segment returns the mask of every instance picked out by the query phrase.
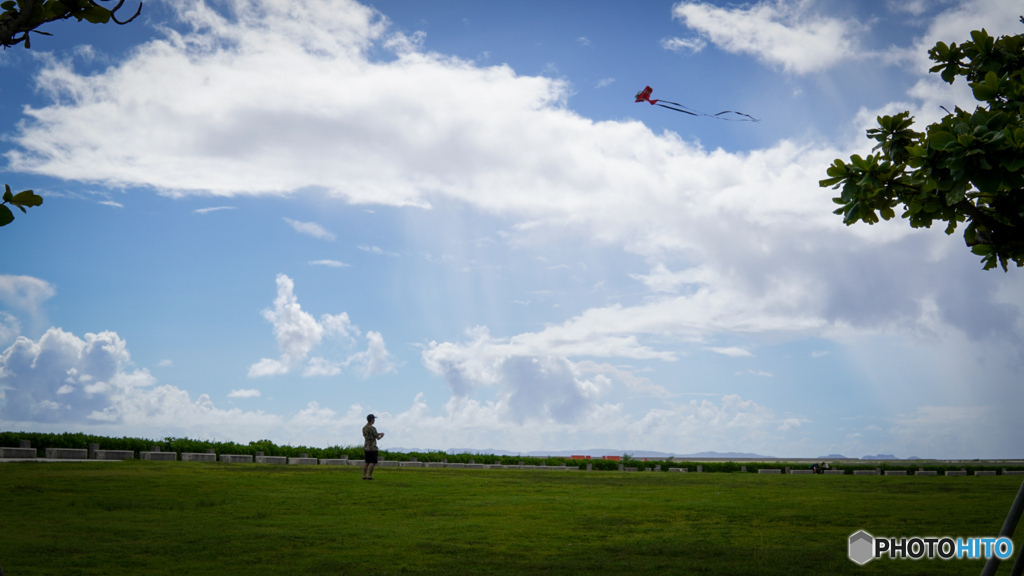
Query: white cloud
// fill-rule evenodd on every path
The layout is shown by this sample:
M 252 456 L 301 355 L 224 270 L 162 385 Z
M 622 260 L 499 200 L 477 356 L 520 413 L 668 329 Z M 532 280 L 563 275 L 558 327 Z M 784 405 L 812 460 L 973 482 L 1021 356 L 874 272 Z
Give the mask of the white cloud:
M 787 418 L 779 425 L 778 430 L 785 431 L 797 428 L 802 424 L 801 420 L 797 418 Z
M 157 364 L 158 367 L 173 367 L 173 361 L 169 359 L 160 360 Z
M 335 260 L 325 259 L 323 260 L 317 260 L 308 262 L 310 265 L 325 266 L 329 267 L 338 268 L 348 267 L 349 265 L 345 263 Z
M 377 246 L 359 245 L 357 249 L 377 255 L 384 255 L 388 256 L 395 257 L 399 256 L 399 254 L 391 251 L 387 251 Z
M 395 371 L 395 366 L 386 348 L 383 337 L 379 332 L 371 331 L 366 332 L 367 350 L 355 353 L 344 360 L 331 360 L 318 356 L 310 357 L 311 352 L 319 346 L 324 338 L 336 336 L 351 343 L 355 342 L 354 337 L 360 335 L 360 329 L 353 324 L 345 312 L 336 315 L 324 314 L 318 320 L 302 309 L 294 292 L 294 282 L 286 275 L 280 274 L 276 276 L 277 292 L 273 309 L 264 310 L 262 314 L 274 327 L 274 331 L 281 356 L 277 359 L 263 358 L 250 366 L 248 374 L 250 378 L 284 375 L 303 365 L 303 376 L 330 376 L 340 374 L 343 368 L 353 364 L 366 377 L 387 373 Z
M 745 349 L 737 347 L 706 347 L 707 350 L 720 354 L 732 357 L 753 357 L 752 353 Z
M 51 283 L 30 276 L 0 275 L 0 301 L 5 305 L 30 312 L 35 312 L 40 304 L 53 297 L 57 292 Z
M 615 78 L 607 77 L 609 78 L 604 78 L 598 81 L 595 87 L 599 89 L 609 86 L 615 82 Z
M 0 311 L 0 344 L 6 344 L 14 339 L 21 334 L 21 325 L 16 317 L 6 312 Z
M 99 201 L 98 203 L 102 205 L 105 205 L 118 208 L 124 208 L 123 204 L 113 201 L 108 200 L 106 201 Z
M 318 224 L 311 222 L 302 222 L 287 218 L 283 218 L 294 230 L 302 234 L 310 236 L 317 239 L 329 241 L 335 240 L 335 236 Z
M 237 208 L 233 206 L 218 206 L 216 207 L 211 207 L 198 209 L 194 210 L 195 213 L 200 214 L 206 214 L 217 211 L 228 210 L 233 210 Z
M 235 390 L 232 390 L 228 395 L 229 398 L 252 398 L 261 397 L 261 392 L 257 389 L 239 389 Z
M 850 20 L 821 16 L 812 11 L 813 3 L 808 0 L 764 0 L 756 4 L 733 8 L 721 8 L 709 3 L 684 1 L 674 7 L 673 14 L 688 27 L 701 33 L 722 49 L 730 52 L 751 54 L 768 63 L 782 66 L 788 72 L 803 74 L 825 70 L 843 60 L 854 56 L 857 50 L 857 34 L 862 26 Z
M 700 52 L 706 45 L 706 41 L 699 37 L 689 38 L 680 38 L 674 37 L 660 40 L 660 44 L 663 49 L 679 52 L 688 51 L 694 53 Z
M 383 337 L 379 332 L 367 331 L 366 336 L 368 346 L 366 350 L 349 357 L 345 365 L 354 364 L 359 367 L 365 377 L 394 372 L 397 370 L 386 348 Z

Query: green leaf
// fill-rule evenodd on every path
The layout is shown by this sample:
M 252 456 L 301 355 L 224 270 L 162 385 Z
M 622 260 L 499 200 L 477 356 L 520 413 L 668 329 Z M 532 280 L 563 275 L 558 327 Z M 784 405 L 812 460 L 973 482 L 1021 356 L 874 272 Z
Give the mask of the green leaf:
M 91 23 L 107 23 L 110 19 L 110 12 L 108 9 L 97 6 L 90 6 L 81 12 L 81 17 Z
M 9 185 L 5 185 L 5 191 L 3 197 L 3 201 L 6 202 L 10 202 L 13 198 Z
M 2 3 L 0 3 L 0 9 L 1 7 L 5 11 L 14 9 L 16 5 L 16 2 L 12 0 L 9 0 Z
M 24 206 L 28 207 L 39 206 L 43 203 L 43 199 L 41 196 L 37 195 L 31 190 L 26 190 L 14 195 L 12 200 L 10 200 L 11 203 L 20 206 Z
M 944 131 L 936 131 L 929 136 L 929 144 L 933 149 L 944 150 L 956 142 L 956 137 L 951 133 Z
M 6 206 L 0 204 L 0 226 L 4 226 L 8 224 L 14 220 L 14 216 L 10 209 Z

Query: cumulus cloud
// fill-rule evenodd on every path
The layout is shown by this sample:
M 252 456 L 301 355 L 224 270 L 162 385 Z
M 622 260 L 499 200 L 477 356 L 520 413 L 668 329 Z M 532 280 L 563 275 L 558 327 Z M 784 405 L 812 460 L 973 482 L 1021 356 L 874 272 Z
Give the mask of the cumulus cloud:
M 283 218 L 295 231 L 300 233 L 320 240 L 333 241 L 335 238 L 334 234 L 328 231 L 318 224 L 311 222 L 303 222 L 287 218 Z
M 294 292 L 294 281 L 286 275 L 280 274 L 276 276 L 277 292 L 273 309 L 267 309 L 262 312 L 263 317 L 273 325 L 280 355 L 278 359 L 264 358 L 250 366 L 248 373 L 249 378 L 284 375 L 303 365 L 303 376 L 328 376 L 340 374 L 343 366 L 356 365 L 361 373 L 367 377 L 394 371 L 394 365 L 386 348 L 383 337 L 379 332 L 369 331 L 366 335 L 368 346 L 367 351 L 355 353 L 343 361 L 332 361 L 319 356 L 309 357 L 311 353 L 325 338 L 338 337 L 353 344 L 360 331 L 345 312 L 336 315 L 324 314 L 318 320 L 302 309 Z
M 40 304 L 51 298 L 57 293 L 53 285 L 41 279 L 23 275 L 0 275 L 0 302 L 7 306 L 35 313 Z
M 386 348 L 383 337 L 379 332 L 368 331 L 366 335 L 367 343 L 367 349 L 352 356 L 346 361 L 346 365 L 356 365 L 365 377 L 394 372 L 396 370 L 390 354 Z
M 258 437 L 271 437 L 283 442 L 322 439 L 322 429 L 308 419 L 308 409 L 292 415 L 269 414 L 259 411 L 227 410 L 217 407 L 206 393 L 194 398 L 189 392 L 171 385 L 161 385 L 146 369 L 132 369 L 127 343 L 114 332 L 87 333 L 82 338 L 58 328 L 50 328 L 37 340 L 20 337 L 0 354 L 0 429 L 51 430 L 55 424 L 93 433 L 113 435 L 131 434 L 149 437 L 162 435 L 228 439 L 245 442 Z M 346 427 L 358 430 L 358 407 L 347 414 L 335 417 Z M 258 389 L 243 389 L 230 392 L 231 399 L 260 397 Z
M 155 381 L 147 370 L 124 371 L 130 359 L 125 343 L 114 332 L 88 333 L 83 339 L 57 328 L 50 328 L 37 342 L 21 336 L 0 355 L 0 385 L 3 395 L 3 414 L 5 419 L 45 422 L 80 421 L 97 415 L 109 405 L 110 400 L 129 389 L 151 386 Z
M 752 54 L 764 62 L 781 66 L 788 72 L 803 74 L 825 70 L 846 59 L 855 55 L 857 48 L 857 35 L 862 27 L 855 22 L 818 15 L 813 12 L 813 3 L 808 0 L 765 0 L 756 4 L 733 8 L 721 8 L 710 3 L 685 1 L 674 7 L 672 14 L 690 28 L 699 32 L 716 45 L 729 52 Z M 693 46 L 681 45 L 686 48 L 693 50 Z M 678 45 L 685 41 L 674 39 Z

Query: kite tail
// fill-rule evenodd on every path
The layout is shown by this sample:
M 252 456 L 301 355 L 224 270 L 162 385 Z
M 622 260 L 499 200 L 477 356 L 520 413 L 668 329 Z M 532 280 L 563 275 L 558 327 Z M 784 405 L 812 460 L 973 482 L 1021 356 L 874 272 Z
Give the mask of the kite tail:
M 759 122 L 760 120 L 748 114 L 736 111 L 727 111 L 716 113 L 713 117 L 723 120 L 732 121 L 746 121 Z M 734 114 L 745 117 L 750 120 L 739 119 L 725 118 L 720 117 L 724 114 Z
M 708 117 L 726 121 L 744 121 L 759 122 L 760 120 L 748 114 L 736 111 L 727 110 L 714 114 L 709 114 L 694 110 L 688 107 L 678 103 L 669 101 L 662 99 L 652 101 L 657 103 L 656 105 L 672 110 L 694 116 Z M 735 114 L 746 118 L 735 118 L 721 117 L 725 114 Z M 664 104 L 671 104 L 675 106 L 668 106 Z
M 687 114 L 695 116 L 700 116 L 701 114 L 689 111 L 684 109 L 672 107 L 673 106 L 668 106 L 659 103 L 657 105 L 668 109 Z

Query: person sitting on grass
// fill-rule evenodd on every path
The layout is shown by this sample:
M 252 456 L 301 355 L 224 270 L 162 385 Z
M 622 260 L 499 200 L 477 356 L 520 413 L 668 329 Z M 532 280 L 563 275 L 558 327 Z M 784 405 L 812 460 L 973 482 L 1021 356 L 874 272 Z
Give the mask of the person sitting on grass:
M 367 416 L 367 424 L 363 427 L 362 431 L 364 439 L 364 459 L 363 480 L 373 480 L 372 476 L 375 465 L 378 461 L 378 448 L 376 442 L 385 435 L 382 433 L 378 433 L 373 425 L 375 421 L 375 417 L 372 413 Z

